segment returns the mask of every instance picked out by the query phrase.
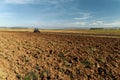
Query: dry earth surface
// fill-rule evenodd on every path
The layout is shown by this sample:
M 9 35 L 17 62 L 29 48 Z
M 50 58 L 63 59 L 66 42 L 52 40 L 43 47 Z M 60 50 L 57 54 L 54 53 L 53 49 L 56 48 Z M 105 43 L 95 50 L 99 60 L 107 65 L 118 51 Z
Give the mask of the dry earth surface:
M 120 80 L 120 38 L 110 37 L 86 36 L 82 36 L 81 34 L 74 34 L 50 33 L 50 34 L 45 32 L 41 33 L 23 32 L 7 32 L 3 31 L 5 32 L 0 32 L 0 80 Z

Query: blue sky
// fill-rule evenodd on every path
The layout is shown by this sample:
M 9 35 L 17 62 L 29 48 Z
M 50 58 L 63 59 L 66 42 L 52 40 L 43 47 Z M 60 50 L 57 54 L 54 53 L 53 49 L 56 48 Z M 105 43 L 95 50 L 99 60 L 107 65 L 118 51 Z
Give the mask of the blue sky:
M 120 0 L 1 0 L 0 3 L 0 26 L 12 27 L 17 26 L 32 27 L 49 28 L 63 28 L 63 27 L 67 28 L 86 27 L 120 27 Z

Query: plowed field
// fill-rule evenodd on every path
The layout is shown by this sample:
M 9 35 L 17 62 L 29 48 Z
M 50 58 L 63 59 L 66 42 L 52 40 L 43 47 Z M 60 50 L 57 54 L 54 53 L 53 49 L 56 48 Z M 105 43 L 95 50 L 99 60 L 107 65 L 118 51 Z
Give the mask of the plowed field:
M 120 80 L 120 38 L 110 37 L 87 36 L 87 35 L 83 36 L 80 34 L 75 34 L 49 33 L 44 33 L 20 32 L 0 32 L 0 80 Z

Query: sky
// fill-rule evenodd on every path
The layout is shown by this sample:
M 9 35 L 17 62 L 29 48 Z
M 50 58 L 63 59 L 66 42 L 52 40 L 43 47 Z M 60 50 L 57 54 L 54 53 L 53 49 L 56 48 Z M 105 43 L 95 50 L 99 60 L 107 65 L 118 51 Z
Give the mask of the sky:
M 91 27 L 120 27 L 120 0 L 0 0 L 0 26 L 3 27 L 37 27 L 45 29 L 58 28 L 72 28 Z

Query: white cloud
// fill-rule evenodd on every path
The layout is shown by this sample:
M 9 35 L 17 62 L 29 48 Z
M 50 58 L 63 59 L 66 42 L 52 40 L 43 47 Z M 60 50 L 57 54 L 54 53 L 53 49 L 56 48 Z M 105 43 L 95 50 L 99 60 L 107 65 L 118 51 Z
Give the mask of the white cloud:
M 98 21 L 91 21 L 93 22 L 88 21 L 88 22 L 81 21 L 79 22 L 67 23 L 73 27 L 77 27 L 75 26 L 82 27 L 120 27 L 120 21 L 112 22 Z
M 94 21 L 89 25 L 104 25 L 104 22 L 102 21 Z
M 115 26 L 120 27 L 120 21 L 115 21 L 117 22 L 114 22 L 103 24 L 107 26 L 112 26 L 117 27 Z
M 87 22 L 75 22 L 72 24 L 79 25 L 87 25 Z
M 2 0 L 0 3 L 5 4 L 39 4 L 44 3 L 57 4 L 61 2 L 65 2 L 63 3 L 69 2 L 74 0 Z
M 116 21 L 112 22 L 106 23 L 103 25 L 110 26 L 115 26 L 113 27 L 118 26 L 120 27 L 120 21 Z
M 120 27 L 120 21 L 109 22 L 101 21 L 92 21 L 94 22 L 89 22 L 89 26 L 100 27 Z
M 8 18 L 9 16 L 9 18 L 14 16 L 15 14 L 8 12 L 4 12 L 6 13 L 0 13 L 0 18 Z
M 12 4 L 10 3 L 14 4 L 12 3 L 17 4 L 22 4 L 31 3 L 35 0 L 4 0 L 3 3 Z
M 81 17 L 77 17 L 73 19 L 77 20 L 84 20 L 88 19 L 92 17 L 90 13 L 79 13 L 83 16 Z

